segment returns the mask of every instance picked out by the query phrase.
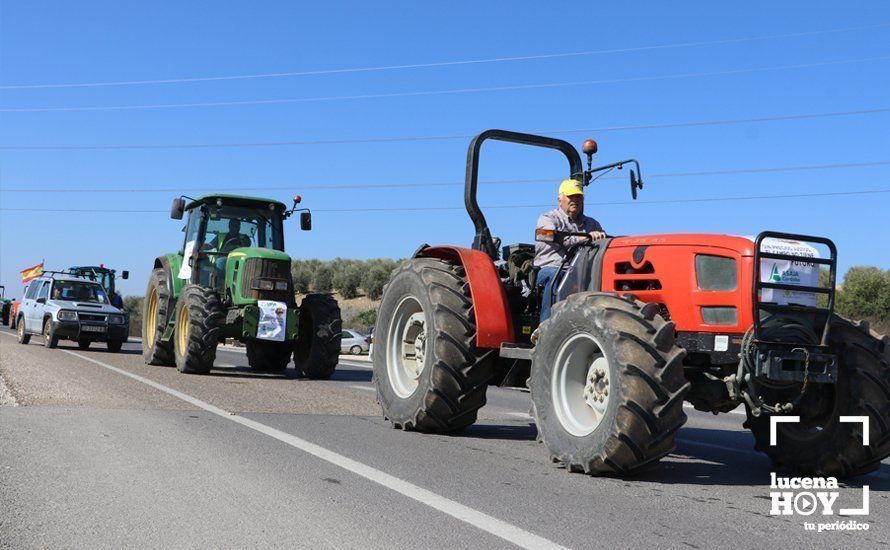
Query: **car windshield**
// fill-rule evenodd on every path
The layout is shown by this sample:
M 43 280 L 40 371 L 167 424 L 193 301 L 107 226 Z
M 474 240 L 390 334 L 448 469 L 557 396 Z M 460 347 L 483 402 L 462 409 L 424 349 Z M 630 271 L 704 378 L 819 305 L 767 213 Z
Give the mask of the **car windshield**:
M 237 247 L 258 247 L 283 250 L 283 239 L 281 233 L 281 213 L 276 210 L 263 210 L 252 208 L 228 206 L 217 209 L 210 209 L 204 243 L 205 250 L 210 250 L 227 253 Z
M 102 286 L 96 283 L 84 281 L 71 281 L 62 280 L 54 282 L 52 288 L 51 299 L 55 300 L 88 302 L 108 304 L 108 300 L 105 292 Z

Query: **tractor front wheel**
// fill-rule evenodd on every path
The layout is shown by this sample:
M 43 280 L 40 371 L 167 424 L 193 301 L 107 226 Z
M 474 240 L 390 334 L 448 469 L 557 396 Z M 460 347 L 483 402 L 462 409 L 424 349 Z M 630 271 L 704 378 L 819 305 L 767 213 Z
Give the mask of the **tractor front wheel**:
M 246 343 L 246 349 L 249 366 L 253 369 L 258 371 L 281 372 L 285 370 L 290 361 L 292 348 L 291 343 L 260 340 L 251 340 Z
M 143 305 L 142 342 L 143 357 L 146 364 L 155 365 L 173 366 L 175 363 L 173 346 L 172 342 L 162 342 L 161 338 L 167 327 L 169 318 L 175 307 L 175 302 L 172 298 L 168 286 L 170 274 L 163 267 L 154 269 L 150 276 Z
M 378 312 L 373 353 L 373 368 L 378 400 L 385 416 L 396 428 L 440 433 L 453 432 L 464 428 L 476 422 L 478 410 L 486 403 L 487 385 L 493 374 L 494 352 L 476 348 L 476 330 L 472 299 L 464 268 L 445 261 L 431 258 L 418 258 L 403 263 L 386 286 Z
M 656 462 L 674 449 L 674 436 L 687 419 L 681 405 L 690 385 L 684 379 L 682 362 L 685 352 L 674 343 L 674 324 L 661 319 L 658 306 L 611 294 L 585 292 L 576 294 L 553 307 L 552 316 L 541 325 L 531 369 L 530 389 L 539 436 L 550 452 L 552 460 L 572 471 L 595 475 L 626 474 Z
M 865 322 L 857 324 L 836 315 L 831 318 L 828 347 L 838 358 L 838 379 L 836 384 L 811 384 L 793 414 L 800 417 L 800 423 L 777 423 L 776 445 L 770 445 L 770 415 L 755 417 L 749 412 L 745 425 L 754 435 L 756 449 L 767 454 L 776 466 L 815 476 L 851 477 L 878 469 L 882 460 L 890 455 L 890 337 L 871 332 Z M 863 445 L 863 424 L 856 422 L 840 422 L 841 416 L 868 417 L 869 445 Z M 763 397 L 771 402 L 790 400 L 791 394 L 768 394 Z M 795 396 L 800 390 L 799 384 L 792 392 Z
M 342 324 L 339 306 L 333 296 L 326 294 L 309 294 L 303 299 L 299 308 L 298 334 L 294 352 L 294 362 L 298 376 L 314 379 L 329 379 L 333 374 L 339 361 L 342 333 Z
M 225 319 L 225 309 L 216 291 L 199 285 L 190 285 L 183 287 L 176 305 L 175 314 L 176 323 L 174 333 L 174 354 L 176 367 L 180 372 L 192 374 L 205 374 L 209 372 L 215 360 L 220 328 Z

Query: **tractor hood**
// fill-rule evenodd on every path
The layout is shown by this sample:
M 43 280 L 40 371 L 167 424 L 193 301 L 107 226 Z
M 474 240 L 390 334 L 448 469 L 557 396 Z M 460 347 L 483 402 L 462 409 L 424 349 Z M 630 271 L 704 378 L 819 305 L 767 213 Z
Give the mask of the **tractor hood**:
M 754 244 L 751 238 L 745 237 L 721 234 L 689 233 L 691 234 L 660 234 L 626 237 L 616 237 L 609 243 L 609 248 L 652 246 L 682 246 L 709 247 L 734 251 L 744 257 L 752 257 L 754 253 Z
M 250 258 L 257 258 L 273 260 L 290 261 L 291 259 L 289 255 L 281 251 L 267 248 L 251 247 L 243 247 L 234 249 L 234 250 L 228 254 L 228 259 L 233 260 L 241 258 L 245 259 Z

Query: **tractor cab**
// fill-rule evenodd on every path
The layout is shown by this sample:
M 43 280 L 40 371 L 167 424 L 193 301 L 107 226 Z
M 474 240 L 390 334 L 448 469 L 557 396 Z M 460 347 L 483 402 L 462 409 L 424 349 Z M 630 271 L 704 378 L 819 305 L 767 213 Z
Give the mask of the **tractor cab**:
M 252 256 L 251 249 L 265 249 L 265 253 L 259 252 L 271 259 L 282 259 L 284 252 L 283 220 L 291 215 L 300 201 L 300 196 L 295 197 L 294 207 L 290 210 L 282 203 L 274 200 L 223 194 L 201 196 L 186 204 L 183 198 L 175 199 L 171 211 L 171 218 L 180 219 L 188 212 L 182 251 L 184 262 L 178 277 L 199 284 L 224 290 L 229 260 Z M 301 229 L 311 230 L 311 213 L 304 208 L 301 214 Z
M 123 303 L 121 298 L 116 289 L 116 280 L 117 274 L 116 270 L 105 268 L 103 263 L 98 266 L 72 266 L 68 271 L 74 275 L 92 280 L 101 284 L 110 298 L 115 307 L 122 307 Z M 129 276 L 129 272 L 125 270 L 120 273 L 120 278 L 126 280 Z

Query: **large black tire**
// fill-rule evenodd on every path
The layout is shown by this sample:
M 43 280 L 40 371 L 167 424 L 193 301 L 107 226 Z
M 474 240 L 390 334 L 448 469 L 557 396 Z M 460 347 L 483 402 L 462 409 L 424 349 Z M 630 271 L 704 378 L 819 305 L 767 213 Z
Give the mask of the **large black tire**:
M 84 339 L 82 339 L 77 342 L 79 349 L 83 350 L 87 350 L 90 346 L 92 341 Z
M 279 342 L 260 340 L 251 340 L 246 343 L 246 349 L 249 366 L 253 369 L 258 371 L 281 372 L 285 370 L 291 359 L 292 345 L 287 342 Z
M 475 345 L 477 333 L 470 290 L 463 268 L 439 259 L 417 258 L 403 263 L 393 274 L 384 291 L 378 312 L 373 353 L 374 378 L 378 400 L 385 416 L 395 428 L 444 433 L 460 430 L 474 423 L 479 409 L 486 403 L 486 388 L 493 374 L 495 356 L 493 351 L 478 349 Z M 403 350 L 393 350 L 394 343 L 400 346 L 407 335 L 414 340 L 421 359 L 403 357 Z
M 58 344 L 59 338 L 55 333 L 52 324 L 52 317 L 47 317 L 44 321 L 43 329 L 44 345 L 47 348 L 56 348 Z
M 17 337 L 18 343 L 25 345 L 29 343 L 30 339 L 30 334 L 26 330 L 26 326 L 24 316 L 23 314 L 19 314 L 17 318 L 16 327 L 18 338 Z
M 749 411 L 745 426 L 751 430 L 755 439 L 755 449 L 766 453 L 778 468 L 786 468 L 806 475 L 844 477 L 860 475 L 877 469 L 883 459 L 890 456 L 890 337 L 880 335 L 870 330 L 865 322 L 855 323 L 836 315 L 832 319 L 829 337 L 829 348 L 840 359 L 837 385 L 811 384 L 798 409 L 790 414 L 801 416 L 801 424 L 781 423 L 777 424 L 777 446 L 769 445 L 770 416 L 765 414 L 755 418 Z M 861 423 L 842 423 L 838 420 L 843 416 L 869 416 L 869 446 L 863 446 L 862 427 Z M 797 393 L 800 387 L 795 387 L 793 393 Z
M 173 342 L 162 342 L 161 338 L 175 309 L 175 302 L 168 286 L 171 282 L 169 274 L 164 267 L 155 269 L 151 272 L 143 304 L 142 343 L 143 357 L 146 364 L 152 365 L 175 366 Z M 152 307 L 156 308 L 153 312 Z
M 339 306 L 333 296 L 326 294 L 309 294 L 303 299 L 299 308 L 298 335 L 294 350 L 294 362 L 298 376 L 313 379 L 329 379 L 334 373 L 339 360 L 342 334 L 342 324 Z
M 553 461 L 574 472 L 583 472 L 594 475 L 627 474 L 656 462 L 675 448 L 674 436 L 687 420 L 682 401 L 690 386 L 684 379 L 682 362 L 686 352 L 674 343 L 674 324 L 660 317 L 658 305 L 605 293 L 584 292 L 573 295 L 553 307 L 551 317 L 540 325 L 538 342 L 533 356 L 530 384 L 534 415 L 540 438 L 548 448 Z
M 210 288 L 190 284 L 183 287 L 175 308 L 174 353 L 176 367 L 181 372 L 191 374 L 207 374 L 214 363 L 219 337 L 220 328 L 225 319 L 226 312 L 217 292 Z
M 1 306 L 3 311 L 0 314 L 2 325 L 6 326 L 9 324 L 11 308 L 11 303 L 5 303 Z
M 117 353 L 121 351 L 123 343 L 123 341 L 119 340 L 108 340 L 106 343 L 107 350 L 113 353 Z

